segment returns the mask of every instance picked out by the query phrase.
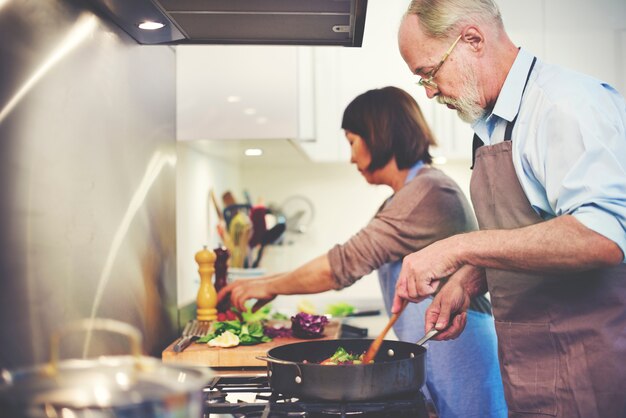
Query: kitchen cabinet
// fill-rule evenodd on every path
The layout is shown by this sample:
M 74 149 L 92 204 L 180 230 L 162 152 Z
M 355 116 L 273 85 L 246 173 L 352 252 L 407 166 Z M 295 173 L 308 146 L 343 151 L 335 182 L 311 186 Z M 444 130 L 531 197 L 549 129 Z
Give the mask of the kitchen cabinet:
M 405 89 L 416 98 L 438 142 L 438 146 L 432 150 L 432 155 L 450 160 L 469 160 L 471 156 L 472 131 L 470 125 L 460 120 L 456 113 L 427 98 L 423 89 L 415 85 L 415 80 L 401 58 L 397 46 L 397 27 L 409 1 L 388 2 L 380 0 L 369 0 L 365 32 L 362 48 L 314 48 L 316 129 L 316 142 L 301 144 L 314 161 L 346 161 L 350 156 L 340 127 L 343 109 L 354 97 L 369 89 L 392 85 Z M 626 79 L 623 72 L 626 67 L 626 31 L 623 23 L 626 18 L 626 3 L 622 0 L 601 0 L 591 3 L 580 0 L 530 0 L 523 2 L 500 0 L 499 5 L 507 31 L 513 42 L 536 54 L 546 62 L 569 67 L 607 82 L 618 89 L 622 94 L 626 94 Z M 584 20 L 586 29 L 581 30 L 580 25 Z M 577 45 L 567 49 L 566 45 Z
M 299 46 L 205 46 L 191 45 L 177 47 L 177 139 L 181 141 L 215 139 L 223 140 L 236 139 L 303 139 L 312 138 L 312 101 L 309 77 L 299 76 Z
M 431 154 L 451 160 L 470 160 L 472 129 L 457 117 L 456 113 L 428 99 L 400 56 L 397 46 L 397 28 L 409 0 L 394 1 L 369 0 L 362 48 L 351 48 L 332 46 L 177 46 L 178 76 L 177 136 L 179 140 L 208 139 L 295 139 L 306 155 L 314 162 L 349 161 L 350 151 L 341 126 L 342 111 L 354 97 L 370 89 L 393 85 L 404 89 L 416 98 L 439 144 Z M 499 2 L 507 31 L 515 44 L 522 46 L 548 62 L 565 66 L 584 72 L 608 82 L 625 93 L 626 85 L 623 75 L 626 37 L 623 26 L 626 3 L 620 0 L 601 0 L 593 6 L 580 0 L 557 0 L 529 0 L 523 3 L 507 0 Z M 586 30 L 581 32 L 578 22 L 585 20 Z M 563 46 L 573 43 L 578 47 L 573 50 Z
M 397 45 L 397 32 L 401 18 L 407 7 L 408 1 L 387 2 L 380 0 L 370 0 L 368 4 L 366 27 L 362 48 L 317 47 L 312 49 L 311 54 L 314 81 L 315 127 L 315 140 L 300 142 L 301 147 L 314 162 L 350 161 L 350 150 L 341 127 L 341 122 L 344 109 L 355 97 L 368 90 L 392 85 L 403 89 L 413 95 L 418 102 L 439 143 L 432 153 L 436 156 L 444 156 L 448 159 L 462 159 L 467 160 L 471 158 L 471 128 L 457 117 L 455 113 L 427 98 L 423 88 L 416 85 L 416 80 L 401 57 Z

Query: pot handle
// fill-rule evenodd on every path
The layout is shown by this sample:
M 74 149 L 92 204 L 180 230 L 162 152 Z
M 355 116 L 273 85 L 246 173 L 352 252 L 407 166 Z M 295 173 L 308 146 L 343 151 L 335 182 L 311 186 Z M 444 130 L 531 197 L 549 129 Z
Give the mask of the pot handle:
M 55 375 L 58 369 L 60 346 L 60 341 L 62 337 L 75 332 L 82 332 L 96 330 L 114 332 L 125 336 L 129 339 L 131 355 L 136 358 L 136 364 L 137 368 L 141 368 L 142 344 L 142 336 L 139 330 L 133 326 L 126 323 L 110 319 L 95 318 L 91 319 L 85 319 L 72 322 L 53 333 L 51 337 L 50 346 L 50 360 L 45 368 L 46 374 Z
M 256 359 L 269 362 L 270 363 L 275 363 L 285 365 L 291 365 L 295 366 L 298 371 L 297 375 L 295 379 L 295 382 L 299 384 L 302 382 L 302 371 L 299 364 L 298 363 L 284 360 L 277 359 L 272 357 L 264 356 L 256 356 Z
M 417 345 L 421 346 L 433 337 L 439 333 L 439 330 L 433 328 L 425 334 L 421 339 L 416 342 Z

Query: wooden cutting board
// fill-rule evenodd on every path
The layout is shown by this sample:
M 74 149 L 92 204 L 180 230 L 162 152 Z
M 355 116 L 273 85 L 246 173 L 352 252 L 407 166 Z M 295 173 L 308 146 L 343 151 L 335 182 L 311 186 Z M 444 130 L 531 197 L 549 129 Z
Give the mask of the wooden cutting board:
M 162 353 L 162 361 L 166 363 L 183 363 L 201 366 L 218 367 L 263 367 L 268 364 L 264 361 L 258 360 L 255 356 L 265 356 L 269 350 L 282 345 L 298 342 L 312 341 L 293 337 L 285 338 L 276 337 L 270 342 L 248 346 L 240 346 L 229 348 L 210 347 L 206 344 L 199 344 L 193 343 L 183 351 L 179 353 L 174 352 L 173 348 L 176 342 L 172 342 Z M 331 320 L 325 327 L 324 336 L 320 339 L 336 339 L 340 337 L 341 323 L 335 320 Z

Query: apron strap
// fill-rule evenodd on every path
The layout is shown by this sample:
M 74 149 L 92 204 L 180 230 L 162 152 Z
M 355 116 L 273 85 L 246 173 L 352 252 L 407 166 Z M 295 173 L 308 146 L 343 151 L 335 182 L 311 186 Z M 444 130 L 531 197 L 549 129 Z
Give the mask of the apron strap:
M 469 169 L 474 169 L 476 150 L 485 144 L 479 137 L 476 133 L 474 133 L 473 140 L 472 161 L 472 165 Z M 512 121 L 508 122 L 505 130 L 504 141 L 512 141 L 512 131 L 517 119 L 519 112 L 519 110 L 515 117 Z M 538 58 L 534 57 L 528 72 L 527 76 L 522 93 L 522 97 L 523 95 L 531 74 L 537 59 Z

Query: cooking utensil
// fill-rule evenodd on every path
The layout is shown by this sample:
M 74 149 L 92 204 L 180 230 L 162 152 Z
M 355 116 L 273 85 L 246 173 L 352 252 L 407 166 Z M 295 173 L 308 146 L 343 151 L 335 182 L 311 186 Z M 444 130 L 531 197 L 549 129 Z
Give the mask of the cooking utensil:
M 238 213 L 243 212 L 248 217 L 251 210 L 251 206 L 247 204 L 235 204 L 231 205 L 225 207 L 223 211 L 224 218 L 226 225 L 230 228 L 232 220 Z
M 233 246 L 232 240 L 227 230 L 227 224 L 223 214 L 222 210 L 221 210 L 213 189 L 210 189 L 210 197 L 216 212 L 218 218 L 217 229 L 218 234 L 224 245 L 231 251 Z
M 433 328 L 424 335 L 421 339 L 416 342 L 417 345 L 421 346 L 433 337 L 439 333 L 439 330 Z
M 208 334 L 210 327 L 210 323 L 207 321 L 190 320 L 186 325 L 183 331 L 181 339 L 174 345 L 174 351 L 178 353 L 182 351 L 190 345 L 191 343 L 199 338 L 206 336 Z
M 248 245 L 252 230 L 252 224 L 248 216 L 243 212 L 238 212 L 233 218 L 230 224 L 229 231 L 233 244 L 233 248 L 231 252 L 231 259 L 230 266 L 239 268 L 244 267 L 244 263 L 248 254 Z
M 381 310 L 379 309 L 373 309 L 371 310 L 357 310 L 351 313 L 344 315 L 347 317 L 355 317 L 372 316 L 376 316 L 381 314 Z
M 76 418 L 109 418 L 114 417 L 137 418 L 153 418 L 197 417 L 202 415 L 202 389 L 211 379 L 210 369 L 185 366 L 165 365 L 158 359 L 141 355 L 141 335 L 138 330 L 127 324 L 107 319 L 82 320 L 69 325 L 53 335 L 50 347 L 50 360 L 47 364 L 11 371 L 3 370 L 0 376 L 0 415 L 8 417 L 34 418 L 70 416 Z M 105 356 L 94 359 L 79 359 L 59 360 L 60 341 L 66 334 L 93 330 L 119 333 L 129 339 L 131 355 L 120 356 Z
M 270 386 L 276 391 L 285 395 L 305 399 L 333 401 L 362 401 L 372 399 L 380 399 L 418 391 L 425 382 L 425 348 L 409 342 L 383 340 L 374 363 L 332 366 L 316 364 L 333 355 L 339 346 L 352 353 L 362 353 L 369 348 L 374 340 L 368 339 L 339 339 L 337 340 L 309 341 L 284 345 L 269 350 L 266 356 L 256 357 L 261 360 L 267 361 Z
M 225 192 L 224 192 L 222 196 L 222 200 L 224 204 L 225 207 L 235 205 L 237 204 L 237 202 L 232 193 L 233 192 L 227 191 Z
M 371 362 L 375 357 L 381 345 L 384 338 L 388 332 L 395 323 L 408 304 L 408 300 L 403 300 L 400 310 L 396 313 L 392 314 L 386 326 L 380 334 L 374 341 L 365 354 L 363 358 L 363 362 L 367 364 Z
M 252 265 L 253 268 L 257 268 L 259 266 L 263 253 L 264 248 L 268 245 L 275 243 L 282 236 L 286 229 L 286 225 L 283 223 L 279 223 L 270 229 L 266 231 L 262 238 L 261 245 L 256 258 Z
M 252 223 L 253 229 L 252 235 L 249 243 L 250 247 L 254 247 L 261 243 L 263 237 L 267 231 L 265 217 L 267 210 L 264 206 L 260 205 L 256 205 L 251 208 L 249 215 Z

